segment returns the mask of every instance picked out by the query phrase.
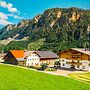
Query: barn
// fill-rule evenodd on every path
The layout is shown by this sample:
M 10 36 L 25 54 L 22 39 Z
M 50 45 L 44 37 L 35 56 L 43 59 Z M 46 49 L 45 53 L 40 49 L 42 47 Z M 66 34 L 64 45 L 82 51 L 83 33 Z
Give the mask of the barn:
M 4 58 L 4 61 L 5 63 L 17 65 L 17 64 L 20 65 L 24 65 L 25 61 L 24 56 L 24 50 L 10 50 L 6 55 Z

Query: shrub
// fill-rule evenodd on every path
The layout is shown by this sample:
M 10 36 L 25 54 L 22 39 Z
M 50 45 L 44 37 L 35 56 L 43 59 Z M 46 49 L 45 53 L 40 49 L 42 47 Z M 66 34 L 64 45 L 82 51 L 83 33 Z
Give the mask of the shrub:
M 40 69 L 40 70 L 44 71 L 48 66 L 48 64 L 47 63 L 43 63 L 39 66 L 41 66 Z
M 55 61 L 54 66 L 55 68 L 59 68 L 60 66 L 60 61 Z

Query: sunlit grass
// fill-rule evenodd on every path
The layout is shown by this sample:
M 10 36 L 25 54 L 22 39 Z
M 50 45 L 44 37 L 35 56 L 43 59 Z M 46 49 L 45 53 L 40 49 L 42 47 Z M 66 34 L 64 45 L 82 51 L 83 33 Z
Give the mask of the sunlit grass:
M 11 66 L 7 65 L 4 65 L 0 64 L 0 90 L 90 90 L 90 85 L 86 84 L 87 83 L 80 82 L 76 80 L 75 80 L 65 77 L 52 75 L 40 72 L 31 70 L 18 67 Z

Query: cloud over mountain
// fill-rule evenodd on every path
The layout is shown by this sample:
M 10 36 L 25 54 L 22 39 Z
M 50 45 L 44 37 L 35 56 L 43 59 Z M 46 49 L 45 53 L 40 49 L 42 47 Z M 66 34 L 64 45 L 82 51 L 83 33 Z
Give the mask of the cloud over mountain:
M 0 13 L 0 25 L 3 25 L 12 24 L 12 22 L 10 22 L 10 17 L 14 19 L 22 19 L 21 15 L 20 17 L 20 12 L 18 11 L 16 7 L 14 7 L 12 3 L 8 3 L 5 1 L 0 1 L 0 7 L 4 9 L 2 10 L 7 9 L 8 12 L 2 11 Z
M 9 3 L 4 2 L 6 1 L 1 1 L 0 6 L 4 8 L 7 8 L 9 12 L 18 12 L 17 9 L 18 8 L 13 7 L 13 4 Z
M 1 12 L 0 13 L 0 25 L 3 25 L 12 24 L 12 23 L 8 21 L 8 17 L 5 13 Z

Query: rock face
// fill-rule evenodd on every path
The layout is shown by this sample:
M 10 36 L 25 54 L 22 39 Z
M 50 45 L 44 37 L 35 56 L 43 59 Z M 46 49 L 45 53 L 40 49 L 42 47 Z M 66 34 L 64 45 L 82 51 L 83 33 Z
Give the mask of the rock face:
M 73 31 L 77 30 L 75 31 L 80 30 L 78 29 L 85 31 L 83 30 L 87 30 L 88 26 L 89 23 L 90 25 L 90 19 L 89 21 L 90 16 L 90 12 L 89 10 L 85 10 L 77 8 L 73 8 L 75 7 L 71 8 L 55 8 L 46 10 L 43 14 L 36 15 L 32 20 L 26 19 L 28 20 L 22 20 L 16 25 L 14 25 L 10 24 L 6 26 L 0 30 L 0 38 L 1 40 L 4 39 L 12 38 L 17 39 L 21 39 L 25 37 L 31 36 L 37 33 L 40 34 L 41 31 L 42 33 L 42 34 L 44 33 L 45 34 L 49 31 L 53 32 L 51 31 L 55 30 L 54 34 L 55 33 L 57 32 L 57 36 L 59 32 L 60 34 L 60 31 L 64 31 L 65 30 L 69 31 L 70 30 L 72 31 L 75 30 Z M 46 35 L 39 35 L 41 36 L 45 36 Z M 35 35 L 34 37 L 36 37 Z
M 76 12 L 73 12 L 72 17 L 71 16 L 70 20 L 75 21 L 77 21 L 80 17 L 80 15 L 75 13 Z
M 20 27 L 27 26 L 29 24 L 30 20 L 24 20 L 20 21 L 17 25 L 17 27 L 22 28 Z
M 60 10 L 57 14 L 57 18 L 60 18 L 61 16 L 61 14 Z
M 41 17 L 40 13 L 39 15 L 35 16 L 34 19 L 34 23 L 37 23 Z
M 9 24 L 8 26 L 7 24 L 6 31 L 13 30 L 14 27 L 15 29 L 15 25 Z

